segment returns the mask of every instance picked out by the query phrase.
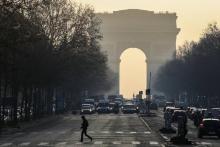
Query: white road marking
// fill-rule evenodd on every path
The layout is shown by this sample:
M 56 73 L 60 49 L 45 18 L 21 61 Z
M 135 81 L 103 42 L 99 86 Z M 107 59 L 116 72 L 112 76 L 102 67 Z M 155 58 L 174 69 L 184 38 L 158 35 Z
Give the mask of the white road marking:
M 81 142 L 78 142 L 76 143 L 75 144 L 79 145 L 84 143 Z
M 138 141 L 132 141 L 132 144 L 136 145 L 141 143 Z
M 82 133 L 80 131 L 76 131 L 74 132 L 75 134 Z
M 24 142 L 19 145 L 20 146 L 26 146 L 30 145 L 30 142 Z
M 138 132 L 130 132 L 130 134 L 136 134 Z
M 169 138 L 163 134 L 159 134 L 166 140 L 169 140 Z
M 45 146 L 49 144 L 48 142 L 42 142 L 37 145 L 39 146 Z
M 65 134 L 66 132 L 67 131 L 63 131 L 59 132 L 59 134 Z
M 48 131 L 50 132 L 44 132 L 47 134 L 52 134 L 52 132 Z
M 102 133 L 106 134 L 111 132 L 107 131 L 102 131 L 101 133 Z
M 155 141 L 150 141 L 149 144 L 152 145 L 158 145 L 159 143 Z
M 91 133 L 92 134 L 96 133 L 94 132 L 96 131 L 88 131 L 89 135 Z
M 95 141 L 94 144 L 98 145 L 99 143 L 99 145 L 104 143 L 101 141 Z
M 144 134 L 151 134 L 151 132 L 149 131 L 145 131 Z
M 206 145 L 211 145 L 211 143 L 207 142 L 202 142 L 199 144 Z
M 141 120 L 150 131 L 151 133 L 152 131 L 152 130 L 142 117 L 139 117 Z
M 114 133 L 120 134 L 123 134 L 125 132 L 121 131 L 118 131 Z
M 113 144 L 117 145 L 122 143 L 119 141 L 113 141 Z
M 15 135 L 23 135 L 25 133 L 21 132 L 17 132 L 19 133 L 15 133 Z
M 59 142 L 61 143 L 57 143 L 57 145 L 66 145 L 68 143 L 66 142 Z
M 1 147 L 5 147 L 10 146 L 13 144 L 11 143 L 3 143 L 5 144 L 0 145 Z

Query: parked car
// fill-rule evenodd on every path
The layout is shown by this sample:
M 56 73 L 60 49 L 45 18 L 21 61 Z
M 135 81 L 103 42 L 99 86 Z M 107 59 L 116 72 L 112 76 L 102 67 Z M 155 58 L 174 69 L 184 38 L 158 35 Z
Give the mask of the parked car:
M 137 113 L 138 111 L 135 105 L 131 103 L 127 103 L 123 105 L 122 108 L 122 112 L 125 113 Z
M 99 102 L 97 106 L 96 111 L 99 113 L 109 113 L 110 112 L 109 103 L 107 102 Z
M 92 106 L 89 104 L 82 104 L 80 112 L 80 114 L 91 114 L 95 112 L 92 110 Z
M 201 124 L 199 125 L 198 132 L 198 137 L 201 138 L 204 136 L 218 136 L 219 139 L 220 137 L 220 120 L 218 119 L 210 118 L 207 118 L 203 119 Z

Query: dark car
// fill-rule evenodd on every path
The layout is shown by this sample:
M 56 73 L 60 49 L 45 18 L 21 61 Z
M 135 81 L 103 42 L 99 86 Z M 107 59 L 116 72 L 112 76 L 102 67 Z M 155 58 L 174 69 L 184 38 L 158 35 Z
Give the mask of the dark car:
M 167 102 L 166 101 L 165 106 L 163 111 L 165 112 L 167 106 L 168 107 L 174 107 L 175 106 L 174 102 Z
M 89 104 L 82 104 L 80 113 L 83 114 L 92 114 L 93 113 L 92 106 Z
M 155 104 L 154 102 L 150 104 L 150 109 L 153 110 L 158 110 L 158 106 L 156 102 Z
M 98 113 L 110 113 L 109 103 L 107 102 L 101 102 L 99 103 L 98 104 L 96 110 Z
M 111 113 L 115 113 L 115 114 L 119 113 L 119 105 L 116 103 L 112 103 L 114 102 L 110 103 L 109 104 L 109 110 Z
M 203 119 L 201 124 L 199 125 L 198 132 L 198 137 L 201 138 L 204 136 L 218 136 L 219 139 L 220 137 L 220 121 L 219 119 L 209 118 L 205 118 L 207 119 Z
M 135 105 L 131 103 L 127 104 L 124 104 L 122 107 L 122 112 L 125 113 L 137 113 L 138 111 Z
M 172 117 L 172 122 L 177 122 L 178 118 L 178 117 L 182 116 L 184 119 L 185 120 L 187 121 L 187 114 L 185 110 L 174 110 Z

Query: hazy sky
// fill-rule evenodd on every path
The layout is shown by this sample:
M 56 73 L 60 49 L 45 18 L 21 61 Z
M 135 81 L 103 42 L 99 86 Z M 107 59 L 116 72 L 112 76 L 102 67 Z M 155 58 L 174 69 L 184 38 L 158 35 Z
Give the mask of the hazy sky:
M 121 82 L 120 89 L 120 93 L 126 98 L 130 98 L 134 95 L 132 94 L 138 94 L 138 93 L 140 90 L 145 91 L 146 87 L 146 76 L 147 78 L 146 71 L 146 57 L 143 52 L 139 49 L 133 48 L 131 48 L 124 51 L 120 58 L 121 59 L 120 66 L 120 84 Z
M 183 44 L 185 40 L 191 41 L 192 40 L 197 41 L 208 24 L 209 23 L 218 22 L 216 23 L 220 24 L 220 0 L 76 0 L 79 2 L 92 5 L 95 8 L 96 12 L 110 12 L 125 9 L 140 9 L 153 11 L 157 13 L 161 11 L 176 12 L 178 17 L 177 22 L 177 27 L 182 29 L 181 30 L 177 37 L 177 47 Z M 123 58 L 123 62 L 121 65 L 121 72 L 120 76 L 121 80 L 120 91 L 123 94 L 127 97 L 132 97 L 133 92 L 137 93 L 139 88 L 141 90 L 145 88 L 146 85 L 144 73 L 144 68 L 146 65 L 140 60 L 143 59 L 143 55 L 140 51 L 132 50 L 128 50 L 122 54 Z
M 182 29 L 177 38 L 177 45 L 181 45 L 185 40 L 197 40 L 204 29 L 207 25 L 208 23 L 217 22 L 220 24 L 220 0 L 76 0 L 84 4 L 89 4 L 93 6 L 97 12 L 110 12 L 123 9 L 140 9 L 149 10 L 157 12 L 162 11 L 176 12 L 178 17 L 177 22 L 177 26 Z

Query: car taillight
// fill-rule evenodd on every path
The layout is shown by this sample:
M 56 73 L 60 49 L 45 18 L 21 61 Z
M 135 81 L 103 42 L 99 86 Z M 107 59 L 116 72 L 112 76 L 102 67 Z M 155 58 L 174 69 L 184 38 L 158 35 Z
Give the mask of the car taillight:
M 200 128 L 203 128 L 204 126 L 204 124 L 202 122 L 200 125 Z

